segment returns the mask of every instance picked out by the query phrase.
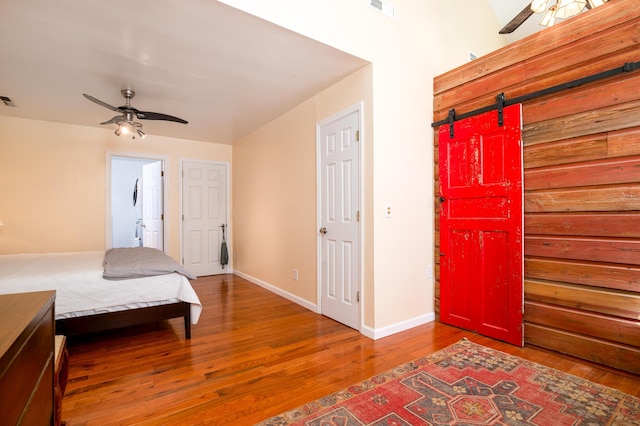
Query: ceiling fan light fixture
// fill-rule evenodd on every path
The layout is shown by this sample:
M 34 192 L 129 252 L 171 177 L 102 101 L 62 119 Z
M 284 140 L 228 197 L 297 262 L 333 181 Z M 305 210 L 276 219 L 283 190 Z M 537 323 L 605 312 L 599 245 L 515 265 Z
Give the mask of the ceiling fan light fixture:
M 540 13 L 544 11 L 545 10 L 547 6 L 548 0 L 532 0 L 531 5 L 531 10 L 535 13 Z
M 588 4 L 591 8 L 595 8 L 596 7 L 601 6 L 608 0 L 587 0 Z
M 556 5 L 552 5 L 548 10 L 540 22 L 540 25 L 549 27 L 554 25 L 556 18 Z
M 552 27 L 556 22 L 557 18 L 564 19 L 579 14 L 588 9 L 589 10 L 602 5 L 609 0 L 532 0 L 529 4 L 501 29 L 499 30 L 499 34 L 509 34 L 516 30 L 522 23 L 535 13 L 540 13 L 545 12 L 539 23 L 542 26 Z
M 568 18 L 574 16 L 578 14 L 585 8 L 587 4 L 587 0 L 560 0 L 557 4 L 557 9 L 555 15 L 556 18 Z
M 121 90 L 122 95 L 126 101 L 125 105 L 117 107 L 113 106 L 90 95 L 83 93 L 83 96 L 90 101 L 110 110 L 114 111 L 121 114 L 99 124 L 104 125 L 115 124 L 119 127 L 113 132 L 118 136 L 125 134 L 131 134 L 134 140 L 136 132 L 141 139 L 146 137 L 146 133 L 142 131 L 142 124 L 135 119 L 146 120 L 161 120 L 185 124 L 189 124 L 186 120 L 166 114 L 146 111 L 141 111 L 133 107 L 130 101 L 135 96 L 135 92 L 131 88 Z

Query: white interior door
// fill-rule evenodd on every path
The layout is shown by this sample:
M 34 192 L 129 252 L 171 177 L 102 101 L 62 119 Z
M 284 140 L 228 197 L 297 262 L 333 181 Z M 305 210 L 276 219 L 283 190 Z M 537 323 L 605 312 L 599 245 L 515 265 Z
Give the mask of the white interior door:
M 152 163 L 143 165 L 142 192 L 143 201 L 142 205 L 143 233 L 143 246 L 164 250 L 163 245 L 164 238 L 163 233 L 164 210 L 163 195 L 163 164 L 160 160 Z
M 319 142 L 321 199 L 320 230 L 321 248 L 320 253 L 321 313 L 353 328 L 359 329 L 359 287 L 360 279 L 359 264 L 360 250 L 359 227 L 359 177 L 360 173 L 359 124 L 359 111 L 356 110 L 321 125 Z
M 185 161 L 183 165 L 183 261 L 185 267 L 196 276 L 202 276 L 226 273 L 225 265 L 221 264 L 221 257 L 223 230 L 222 226 L 225 225 L 225 233 L 228 238 L 227 215 L 227 165 L 220 164 Z

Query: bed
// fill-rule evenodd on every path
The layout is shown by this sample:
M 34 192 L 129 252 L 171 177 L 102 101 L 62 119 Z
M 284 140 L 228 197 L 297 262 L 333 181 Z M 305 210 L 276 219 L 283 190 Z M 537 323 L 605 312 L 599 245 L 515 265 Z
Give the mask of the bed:
M 202 306 L 187 277 L 194 278 L 178 264 L 159 250 L 140 247 L 140 248 L 64 253 L 0 255 L 0 294 L 52 290 L 56 291 L 55 311 L 56 333 L 68 335 L 83 334 L 179 317 L 184 318 L 185 338 L 191 339 L 191 325 L 198 322 Z M 167 261 L 159 268 L 149 262 L 147 255 L 160 256 Z M 124 266 L 116 265 L 115 260 L 124 260 Z

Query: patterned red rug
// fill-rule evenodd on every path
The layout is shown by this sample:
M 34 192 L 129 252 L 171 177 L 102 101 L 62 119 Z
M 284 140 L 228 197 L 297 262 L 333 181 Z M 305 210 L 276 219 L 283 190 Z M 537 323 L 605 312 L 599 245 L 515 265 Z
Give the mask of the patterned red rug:
M 613 389 L 513 356 L 479 345 L 464 339 L 452 346 L 374 377 L 359 384 L 260 423 L 264 426 L 309 425 L 327 426 L 376 425 L 572 425 L 640 425 L 640 399 Z

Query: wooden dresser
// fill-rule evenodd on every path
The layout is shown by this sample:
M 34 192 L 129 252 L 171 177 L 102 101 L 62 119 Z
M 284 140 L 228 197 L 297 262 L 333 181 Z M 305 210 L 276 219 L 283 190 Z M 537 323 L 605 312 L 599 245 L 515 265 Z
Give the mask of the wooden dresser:
M 52 425 L 54 421 L 54 309 L 55 291 L 50 291 L 0 295 L 0 409 L 2 425 Z

